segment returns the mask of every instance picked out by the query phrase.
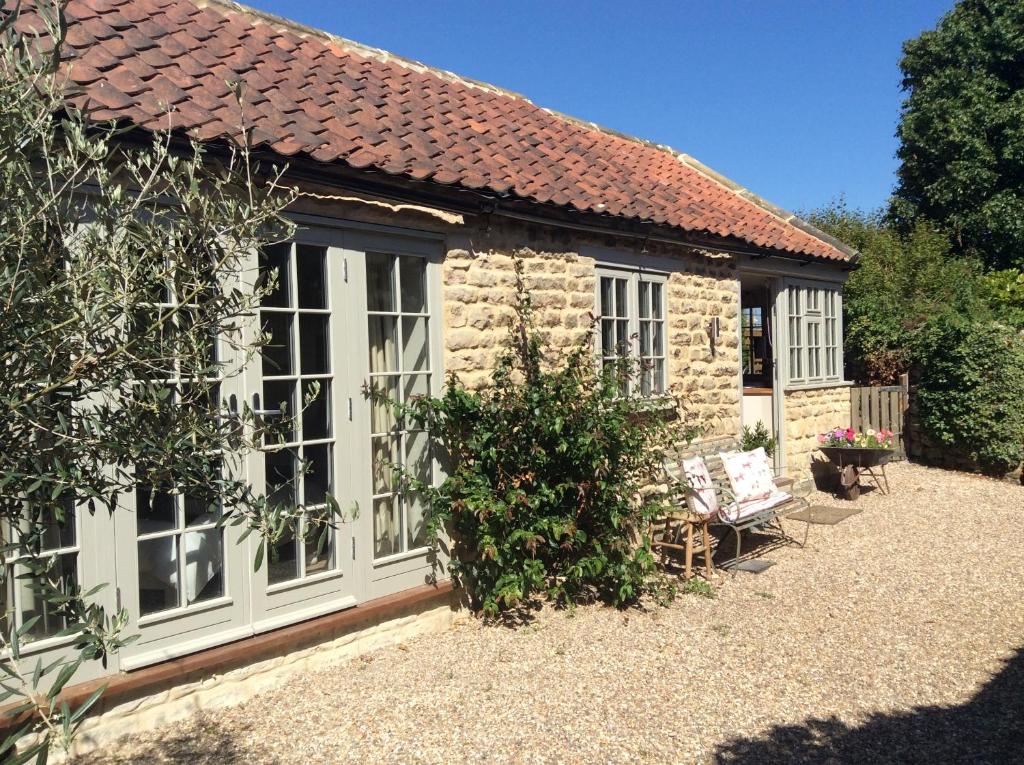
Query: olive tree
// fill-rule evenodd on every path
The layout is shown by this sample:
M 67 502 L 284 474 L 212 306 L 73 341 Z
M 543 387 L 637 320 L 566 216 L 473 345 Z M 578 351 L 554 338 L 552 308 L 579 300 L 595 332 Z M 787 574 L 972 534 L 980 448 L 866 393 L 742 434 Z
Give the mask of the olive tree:
M 110 126 L 96 126 L 64 103 L 58 53 L 63 25 L 57 8 L 35 10 L 31 19 L 0 9 L 0 449 L 0 592 L 30 586 L 59 618 L 73 650 L 51 666 L 22 656 L 38 618 L 15 613 L 5 596 L 0 633 L 0 703 L 18 703 L 19 725 L 0 751 L 15 761 L 44 760 L 52 746 L 67 747 L 94 697 L 75 710 L 59 701 L 59 694 L 83 662 L 101 660 L 127 642 L 125 612 L 110 613 L 49 552 L 75 514 L 118 513 L 120 498 L 142 486 L 198 498 L 226 523 L 245 525 L 244 535 L 259 534 L 257 566 L 264 550 L 285 533 L 293 533 L 302 508 L 277 506 L 255 493 L 235 468 L 240 455 L 280 437 L 293 413 L 273 427 L 261 422 L 244 404 L 231 411 L 220 396 L 225 381 L 238 374 L 267 339 L 251 324 L 261 296 L 274 286 L 276 275 L 244 270 L 256 249 L 291 234 L 282 211 L 292 198 L 277 170 L 254 167 L 242 141 L 216 155 L 164 133 L 134 144 Z

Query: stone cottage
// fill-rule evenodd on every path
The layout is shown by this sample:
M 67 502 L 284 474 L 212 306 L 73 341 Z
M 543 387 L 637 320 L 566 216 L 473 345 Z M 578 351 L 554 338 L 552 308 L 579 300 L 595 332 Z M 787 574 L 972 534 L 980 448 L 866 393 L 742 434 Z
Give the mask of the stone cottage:
M 80 515 L 73 546 L 53 554 L 76 555 L 82 585 L 115 581 L 100 597 L 119 598 L 132 617 L 127 629 L 142 636 L 104 667 L 84 667 L 71 693 L 85 695 L 100 681 L 109 683 L 102 720 L 134 730 L 144 714 L 163 718 L 256 689 L 289 662 L 304 661 L 312 651 L 351 651 L 451 621 L 448 586 L 432 581 L 421 508 L 376 479 L 378 463 L 395 455 L 430 479 L 435 469 L 424 433 L 398 431 L 358 393 L 372 379 L 401 397 L 438 390 L 450 370 L 472 385 L 484 384 L 504 338 L 514 292 L 513 258 L 521 257 L 540 323 L 555 345 L 575 343 L 597 317 L 595 364 L 625 352 L 648 368 L 634 393 L 655 398 L 678 389 L 714 434 L 732 434 L 761 420 L 779 439 L 778 468 L 807 467 L 820 431 L 849 421 L 842 353 L 842 286 L 858 254 L 682 153 L 540 108 L 519 95 L 221 0 L 69 0 L 66 62 L 73 102 L 97 121 L 112 121 L 144 131 L 168 126 L 219 151 L 247 124 L 259 159 L 287 164 L 287 178 L 303 191 L 290 213 L 298 226 L 295 241 L 262 254 L 262 265 L 281 267 L 282 283 L 260 311 L 280 362 L 271 376 L 255 363 L 238 385 L 252 403 L 294 401 L 312 379 L 324 389 L 323 404 L 286 450 L 259 454 L 248 463 L 248 478 L 262 491 L 293 471 L 296 454 L 310 461 L 324 491 L 370 510 L 337 530 L 326 554 L 309 554 L 297 540 L 287 540 L 273 563 L 253 572 L 251 551 L 233 527 L 208 529 L 200 563 L 178 507 L 167 521 L 126 497 L 127 513 Z M 67 639 L 43 636 L 24 653 L 57 656 Z M 14 602 L 15 621 L 28 605 Z

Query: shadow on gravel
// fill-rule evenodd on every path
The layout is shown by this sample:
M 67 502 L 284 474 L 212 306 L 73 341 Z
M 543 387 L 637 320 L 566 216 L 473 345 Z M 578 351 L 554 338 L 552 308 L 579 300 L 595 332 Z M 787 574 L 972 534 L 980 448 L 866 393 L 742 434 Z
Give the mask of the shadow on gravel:
M 849 764 L 894 765 L 938 764 L 1005 765 L 1024 763 L 1024 647 L 1005 663 L 1002 670 L 969 701 L 957 707 L 921 707 L 901 714 L 877 714 L 861 725 L 850 726 L 837 719 L 811 719 L 800 725 L 776 726 L 763 737 L 732 740 L 721 745 L 711 761 L 720 765 L 769 765 L 797 763 L 812 765 L 845 765 Z
M 157 740 L 135 743 L 125 746 L 112 746 L 95 753 L 84 755 L 70 760 L 71 765 L 184 765 L 240 765 L 254 761 L 253 752 L 260 750 L 260 742 L 255 738 L 233 736 L 209 724 L 192 727 L 179 734 L 166 734 Z M 261 756 L 259 762 L 264 763 L 277 762 Z M 118 750 L 123 748 L 127 753 L 122 755 L 118 754 Z

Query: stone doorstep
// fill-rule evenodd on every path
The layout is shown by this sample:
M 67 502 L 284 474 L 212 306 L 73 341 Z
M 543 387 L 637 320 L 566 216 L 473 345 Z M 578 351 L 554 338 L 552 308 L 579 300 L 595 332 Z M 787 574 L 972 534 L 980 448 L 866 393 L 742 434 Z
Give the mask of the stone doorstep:
M 81 755 L 133 733 L 155 729 L 203 710 L 211 710 L 239 704 L 306 671 L 314 671 L 420 635 L 441 633 L 452 627 L 465 613 L 449 581 L 436 585 L 425 585 L 341 611 L 130 672 L 71 686 L 62 694 L 72 708 L 83 702 L 96 688 L 105 683 L 109 686 L 88 717 L 70 754 Z M 12 727 L 24 717 L 6 723 Z

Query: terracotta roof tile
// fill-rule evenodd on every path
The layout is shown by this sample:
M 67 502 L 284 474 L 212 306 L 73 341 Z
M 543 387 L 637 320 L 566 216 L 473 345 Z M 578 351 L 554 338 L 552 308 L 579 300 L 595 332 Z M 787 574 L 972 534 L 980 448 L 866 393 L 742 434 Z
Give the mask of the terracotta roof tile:
M 792 218 L 675 151 L 599 129 L 540 108 L 522 97 L 438 71 L 231 4 L 208 0 L 200 8 L 191 0 L 70 0 L 67 9 L 71 78 L 83 92 L 68 97 L 98 120 L 127 120 L 154 130 L 172 125 L 202 140 L 239 137 L 242 115 L 227 83 L 241 81 L 246 123 L 254 140 L 287 157 L 302 153 L 322 162 L 343 162 L 355 168 L 372 168 L 418 180 L 516 196 L 544 204 L 663 224 L 699 234 L 714 234 L 769 249 L 834 260 L 848 260 L 852 251 L 793 223 Z

